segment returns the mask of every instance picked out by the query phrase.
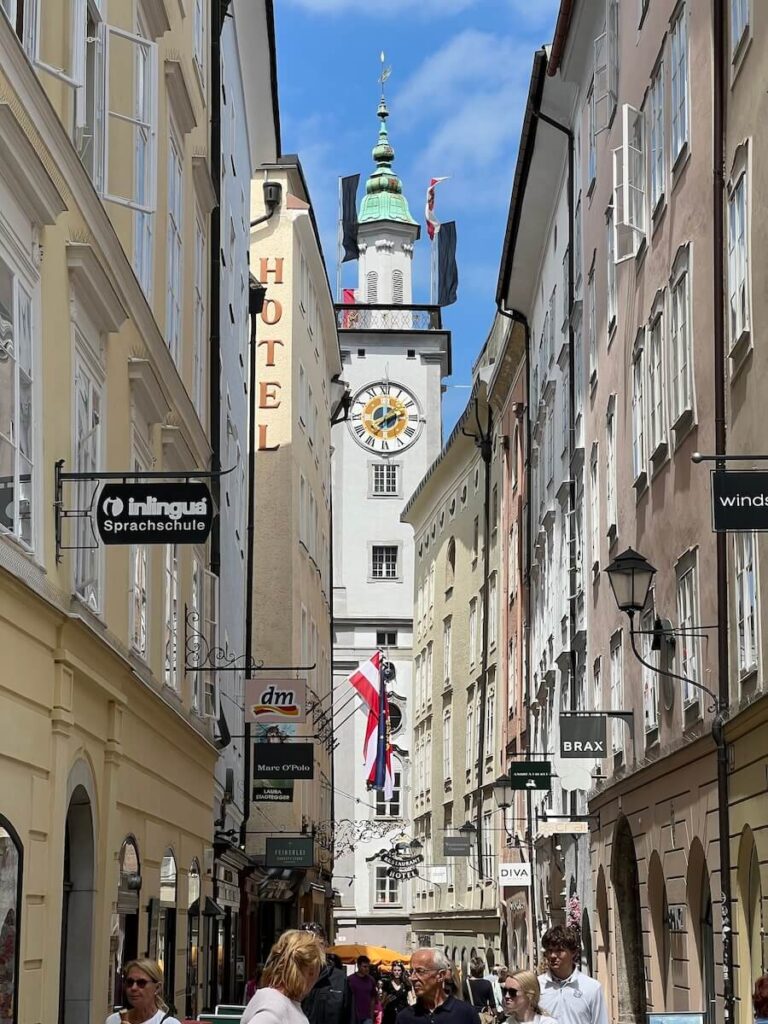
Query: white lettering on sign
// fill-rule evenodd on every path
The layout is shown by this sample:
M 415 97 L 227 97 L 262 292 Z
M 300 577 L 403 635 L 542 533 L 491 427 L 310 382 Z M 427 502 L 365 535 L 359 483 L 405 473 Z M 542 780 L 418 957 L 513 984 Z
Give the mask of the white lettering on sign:
M 605 755 L 605 744 L 600 741 L 573 741 L 563 740 L 563 753 L 576 752 L 588 753 Z
M 501 864 L 499 867 L 499 887 L 530 887 L 532 883 L 532 872 L 530 863 L 513 863 Z

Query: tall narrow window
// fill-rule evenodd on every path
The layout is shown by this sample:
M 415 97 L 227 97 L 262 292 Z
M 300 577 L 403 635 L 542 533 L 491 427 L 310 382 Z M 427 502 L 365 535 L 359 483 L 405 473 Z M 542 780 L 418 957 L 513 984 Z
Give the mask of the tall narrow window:
M 606 526 L 609 536 L 614 537 L 617 529 L 616 460 L 616 416 L 615 412 L 616 396 L 612 395 L 609 400 L 606 421 L 606 515 L 607 521 Z
M 497 583 L 497 574 L 495 571 L 489 576 L 488 622 L 488 643 L 491 648 L 495 647 L 497 640 L 497 615 L 498 609 L 497 594 L 498 590 Z
M 653 650 L 653 625 L 654 615 L 652 607 L 641 616 L 641 651 L 645 664 L 642 672 L 643 694 L 644 723 L 645 733 L 658 729 L 658 681 L 659 677 L 658 666 L 658 652 Z
M 578 290 L 581 284 L 582 272 L 582 254 L 581 250 L 582 234 L 582 222 L 581 193 L 579 193 L 574 216 L 574 288 Z
M 606 7 L 606 23 L 604 31 L 594 42 L 594 58 L 595 132 L 599 133 L 608 127 L 615 111 L 618 86 L 618 0 L 608 0 Z
M 449 705 L 444 711 L 443 716 L 443 774 L 446 781 L 451 779 L 452 775 L 452 710 Z
M 595 277 L 593 264 L 588 277 L 588 329 L 589 351 L 589 372 L 590 382 L 595 381 L 597 374 L 597 342 L 596 319 Z
M 622 634 L 620 630 L 611 637 L 610 664 L 611 710 L 624 710 L 623 652 L 622 639 Z M 614 756 L 623 753 L 624 747 L 624 731 L 625 725 L 621 719 L 612 719 L 611 731 L 612 749 Z
M 675 262 L 675 271 L 670 286 L 670 397 L 671 419 L 673 426 L 685 413 L 693 411 L 693 397 L 691 363 L 690 296 L 690 277 L 688 265 L 688 251 L 687 246 Z
M 372 550 L 372 579 L 398 579 L 398 549 L 396 545 L 373 545 Z
M 687 9 L 684 7 L 678 16 L 670 32 L 671 94 L 671 159 L 673 166 L 688 140 L 688 44 Z
M 469 655 L 470 665 L 474 665 L 477 658 L 477 629 L 478 625 L 477 618 L 477 613 L 478 605 L 477 598 L 473 598 L 470 602 L 469 615 Z
M 644 389 L 645 360 L 644 337 L 644 330 L 641 328 L 636 341 L 633 355 L 632 370 L 632 419 L 633 441 L 633 477 L 636 482 L 645 471 L 646 458 L 645 441 L 645 412 Z
M 596 441 L 592 447 L 590 463 L 590 518 L 591 540 L 591 557 L 593 569 L 599 565 L 600 553 L 599 538 L 600 534 L 599 499 L 599 482 L 598 445 Z
M 474 715 L 473 698 L 469 694 L 467 700 L 467 718 L 465 738 L 465 767 L 467 772 L 471 771 L 473 766 L 474 760 L 475 737 L 474 728 Z
M 35 407 L 33 380 L 34 346 L 33 306 L 30 293 L 8 263 L 0 257 L 0 476 L 3 480 L 0 484 L 0 531 L 9 531 L 28 547 L 32 547 L 34 535 L 34 513 L 33 482 L 35 473 L 34 458 L 36 426 L 40 416 Z
M 144 545 L 135 545 L 130 549 L 131 573 L 130 622 L 131 646 L 134 652 L 144 659 L 147 655 L 148 625 L 148 547 Z M 133 466 L 135 472 L 146 471 L 146 460 L 135 456 Z
M 729 331 L 731 348 L 739 341 L 742 335 L 749 327 L 749 299 L 748 276 L 747 231 L 746 172 L 743 172 L 730 190 L 728 201 L 728 283 L 729 305 Z
M 654 212 L 665 191 L 665 173 L 666 175 L 664 144 L 664 65 L 660 63 L 652 78 L 650 92 L 650 207 L 652 212 Z
M 164 628 L 164 683 L 174 689 L 179 689 L 178 642 L 179 580 L 179 565 L 177 545 L 170 544 L 166 546 L 165 563 L 165 605 Z
M 402 304 L 404 292 L 403 273 L 399 270 L 394 270 L 392 276 L 392 284 L 393 304 Z
M 369 271 L 366 276 L 367 294 L 367 302 L 375 304 L 378 300 L 378 274 L 374 271 Z
M 94 363 L 79 353 L 76 362 L 75 385 L 75 471 L 81 473 L 95 473 L 101 468 L 102 450 L 102 381 Z M 94 611 L 99 611 L 101 606 L 99 548 L 94 543 L 89 520 L 85 518 L 78 518 L 76 532 L 78 548 L 75 561 L 75 593 Z M 93 495 L 94 485 L 87 481 L 81 481 L 77 488 L 79 508 L 89 508 Z
M 615 249 L 614 206 L 610 206 L 606 214 L 607 268 L 607 330 L 610 338 L 616 323 L 617 309 L 617 291 Z
M 194 294 L 194 356 L 193 399 L 200 418 L 202 419 L 205 406 L 205 355 L 207 335 L 206 328 L 206 251 L 204 222 L 198 209 L 195 224 L 195 271 Z
M 732 57 L 735 56 L 746 33 L 749 23 L 749 0 L 730 0 L 730 30 L 731 52 Z
M 386 906 L 399 905 L 401 902 L 401 883 L 397 878 L 391 877 L 388 873 L 389 869 L 385 866 L 377 866 L 375 878 L 375 903 L 379 906 Z
M 204 72 L 205 52 L 205 0 L 194 0 L 194 59 L 196 70 L 202 78 Z
M 622 145 L 613 151 L 613 199 L 615 232 L 614 249 L 617 262 L 636 255 L 646 234 L 646 176 L 645 113 L 625 103 L 622 109 Z
M 203 605 L 204 599 L 204 585 L 203 560 L 199 551 L 193 552 L 192 565 L 191 608 L 192 621 L 195 629 L 202 632 L 204 617 Z M 193 710 L 198 713 L 202 710 L 203 696 L 203 672 L 198 670 L 193 673 L 193 681 L 192 702 Z
M 183 163 L 182 148 L 172 130 L 168 140 L 168 207 L 166 340 L 174 361 L 178 362 L 180 354 L 182 296 L 183 202 Z
M 649 453 L 651 457 L 666 441 L 665 384 L 663 348 L 663 315 L 659 311 L 651 321 L 649 331 L 648 378 Z
M 587 99 L 588 129 L 588 138 L 589 142 L 587 175 L 588 187 L 590 188 L 596 177 L 596 138 L 595 138 L 596 126 L 594 80 L 590 87 Z
M 449 615 L 444 621 L 443 626 L 443 682 L 444 686 L 449 686 L 451 681 L 452 640 L 452 619 Z
M 490 669 L 488 687 L 486 695 L 485 724 L 485 757 L 488 758 L 495 756 L 495 669 Z
M 678 637 L 677 646 L 679 675 L 690 681 L 683 684 L 683 703 L 685 708 L 700 701 L 700 691 L 692 684 L 700 681 L 701 674 L 700 655 L 700 643 L 696 632 L 699 624 L 697 611 L 698 605 L 698 589 L 695 556 L 685 558 L 677 567 L 677 591 Z
M 749 531 L 734 535 L 737 612 L 736 620 L 737 634 L 738 669 L 740 677 L 752 672 L 757 666 L 758 658 L 757 630 L 758 612 L 758 602 L 756 582 L 755 551 L 755 535 Z

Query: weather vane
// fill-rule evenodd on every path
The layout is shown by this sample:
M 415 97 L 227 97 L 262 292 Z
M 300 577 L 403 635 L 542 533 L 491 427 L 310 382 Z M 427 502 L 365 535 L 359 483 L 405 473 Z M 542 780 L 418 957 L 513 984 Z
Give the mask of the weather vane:
M 391 66 L 386 68 L 385 63 L 385 55 L 383 49 L 380 54 L 381 72 L 378 80 L 381 86 L 381 94 L 384 99 L 384 85 L 391 75 L 392 70 Z

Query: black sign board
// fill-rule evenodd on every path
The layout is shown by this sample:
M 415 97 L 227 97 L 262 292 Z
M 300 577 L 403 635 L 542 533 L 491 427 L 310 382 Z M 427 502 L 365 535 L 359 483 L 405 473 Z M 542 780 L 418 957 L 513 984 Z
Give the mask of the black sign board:
M 205 542 L 209 534 L 213 518 L 213 501 L 207 484 L 199 481 L 156 483 L 107 483 L 101 488 L 96 505 L 96 520 L 99 534 L 104 545 L 127 544 L 196 544 Z
M 604 714 L 584 715 L 573 715 L 562 713 L 560 719 L 560 754 L 562 758 L 606 758 L 607 730 L 607 720 Z
M 469 836 L 460 835 L 458 836 L 444 836 L 443 843 L 443 857 L 466 857 L 470 856 L 471 850 L 471 840 Z
M 277 837 L 267 837 L 266 846 L 265 867 L 270 868 L 312 868 L 314 861 L 313 840 L 311 836 L 291 837 Z
M 551 763 L 547 761 L 521 761 L 512 763 L 509 772 L 511 788 L 515 790 L 549 790 L 551 786 Z
M 712 474 L 713 528 L 715 532 L 740 531 L 768 531 L 768 471 L 744 471 L 714 470 Z
M 314 748 L 312 743 L 255 743 L 253 747 L 253 779 L 287 779 L 302 780 L 314 778 Z

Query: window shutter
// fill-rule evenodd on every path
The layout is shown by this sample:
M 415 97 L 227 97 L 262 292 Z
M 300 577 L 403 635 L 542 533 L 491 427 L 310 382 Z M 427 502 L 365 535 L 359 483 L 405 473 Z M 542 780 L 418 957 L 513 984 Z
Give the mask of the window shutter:
M 622 146 L 614 150 L 613 156 L 614 196 L 614 246 L 616 263 L 635 255 L 645 232 L 646 214 L 644 113 L 625 103 L 622 110 Z
M 35 0 L 25 8 L 25 22 L 29 21 L 34 62 L 37 67 L 70 86 L 77 88 L 84 84 L 85 70 L 86 0 L 59 0 L 57 13 L 61 18 L 52 19 L 50 11 L 44 19 L 42 8 L 44 0 Z

